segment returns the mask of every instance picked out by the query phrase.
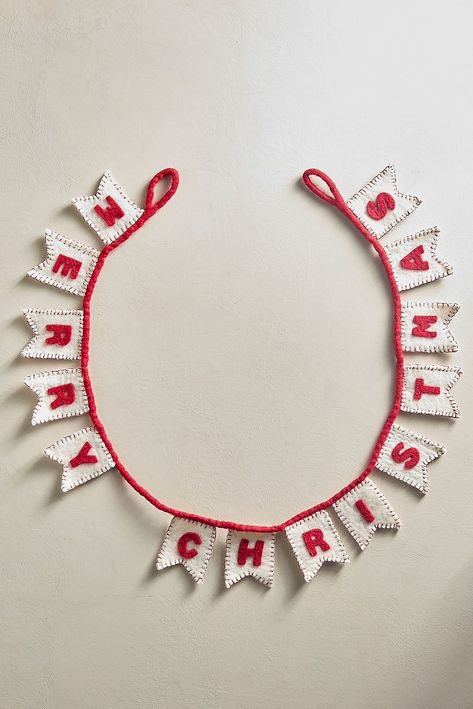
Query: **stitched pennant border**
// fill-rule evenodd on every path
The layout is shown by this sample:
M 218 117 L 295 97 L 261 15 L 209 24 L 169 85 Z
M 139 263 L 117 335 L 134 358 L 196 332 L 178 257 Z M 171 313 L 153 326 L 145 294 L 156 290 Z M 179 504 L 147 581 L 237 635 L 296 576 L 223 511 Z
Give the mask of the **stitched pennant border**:
M 216 528 L 200 522 L 174 516 L 165 536 L 156 563 L 157 571 L 179 564 L 183 566 L 197 583 L 202 582 L 207 569 L 216 538 Z
M 89 409 L 81 368 L 76 368 L 36 373 L 25 378 L 24 382 L 37 395 L 39 400 L 33 412 L 32 425 L 87 413 Z
M 424 494 L 428 492 L 429 484 L 427 465 L 445 453 L 445 447 L 427 438 L 414 433 L 396 424 L 392 428 L 383 446 L 376 463 L 376 468 L 418 489 Z
M 83 310 L 62 310 L 26 308 L 22 311 L 34 334 L 33 337 L 21 352 L 22 356 L 28 358 L 44 358 L 69 360 L 80 359 L 83 329 Z
M 61 481 L 61 488 L 64 493 L 86 482 L 99 476 L 114 467 L 114 461 L 95 427 L 87 427 L 60 439 L 43 451 L 45 455 L 64 466 Z
M 46 260 L 27 272 L 29 276 L 40 281 L 79 296 L 84 295 L 98 259 L 99 253 L 96 249 L 71 240 L 51 230 L 46 230 L 45 235 L 47 254 Z
M 462 373 L 461 368 L 436 365 L 405 364 L 404 368 L 402 398 L 401 403 L 401 412 L 435 415 L 458 418 L 460 414 L 458 406 L 450 392 L 452 388 Z
M 448 326 L 452 319 L 458 311 L 460 306 L 456 303 L 428 302 L 403 302 L 401 306 L 401 341 L 404 352 L 420 352 L 429 353 L 442 352 L 447 353 L 458 351 L 458 345 Z
M 72 202 L 89 225 L 94 229 L 105 244 L 111 243 L 124 233 L 134 223 L 141 217 L 144 211 L 131 200 L 113 177 L 109 170 L 103 176 L 96 194 L 92 196 L 74 198 Z
M 449 264 L 437 257 L 436 252 L 439 230 L 434 227 L 409 236 L 385 246 L 385 251 L 391 265 L 398 288 L 402 291 L 428 283 L 452 274 L 453 270 Z
M 368 546 L 376 530 L 380 528 L 393 529 L 398 529 L 401 525 L 399 518 L 384 496 L 371 480 L 367 478 L 361 483 L 339 500 L 333 504 L 333 509 L 347 529 L 363 550 Z
M 400 193 L 397 188 L 396 173 L 393 165 L 389 165 L 351 198 L 346 203 L 349 208 L 358 218 L 371 234 L 378 238 L 383 236 L 419 206 L 421 200 L 416 197 Z
M 287 527 L 285 533 L 302 571 L 306 582 L 311 581 L 325 562 L 348 563 L 349 559 L 347 552 L 333 523 L 326 511 L 320 511 Z
M 243 579 L 250 576 L 268 587 L 273 586 L 275 555 L 275 533 L 269 534 L 229 530 L 226 542 L 225 569 L 224 575 L 226 588 L 230 588 L 234 584 Z

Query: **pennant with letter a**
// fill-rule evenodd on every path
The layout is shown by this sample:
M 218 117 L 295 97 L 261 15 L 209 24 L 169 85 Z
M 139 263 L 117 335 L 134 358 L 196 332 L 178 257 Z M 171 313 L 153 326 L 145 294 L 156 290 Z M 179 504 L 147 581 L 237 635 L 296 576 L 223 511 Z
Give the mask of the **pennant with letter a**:
M 401 525 L 399 518 L 382 493 L 368 477 L 334 504 L 333 509 L 347 529 L 363 550 L 368 546 L 377 528 L 391 528 L 398 529 Z
M 196 582 L 202 582 L 206 571 L 213 548 L 216 536 L 216 527 L 197 521 L 174 517 L 167 531 L 157 558 L 156 567 L 158 571 L 180 564 L 185 568 Z
M 89 427 L 80 430 L 72 435 L 66 436 L 44 450 L 44 454 L 63 466 L 61 488 L 64 493 L 98 476 L 114 467 L 114 461 L 95 427 Z
M 37 394 L 39 400 L 34 410 L 32 421 L 32 425 L 63 418 L 87 413 L 89 409 L 88 402 L 83 380 L 81 368 L 60 370 L 40 372 L 29 376 L 24 379 L 25 384 Z
M 455 418 L 459 418 L 459 409 L 450 392 L 451 389 L 462 373 L 459 367 L 432 365 L 405 364 L 404 369 L 402 399 L 401 404 L 401 411 L 411 413 L 437 415 Z
M 348 206 L 370 233 L 379 239 L 383 236 L 398 223 L 415 210 L 422 201 L 416 197 L 400 193 L 397 189 L 395 168 L 392 164 L 388 166 L 346 202 Z
M 391 265 L 398 288 L 402 291 L 445 277 L 453 273 L 452 267 L 447 263 L 437 257 L 436 250 L 439 231 L 435 228 L 430 228 L 409 236 L 385 246 L 385 251 Z
M 96 194 L 92 196 L 75 198 L 71 201 L 89 225 L 94 229 L 106 245 L 113 242 L 120 236 L 134 223 L 138 220 L 143 213 L 143 209 L 137 206 L 127 195 L 121 187 L 114 179 L 109 170 L 103 176 Z
M 325 562 L 347 563 L 349 559 L 347 552 L 333 523 L 326 511 L 322 510 L 285 528 L 286 535 L 302 571 L 306 582 L 311 581 Z
M 273 585 L 275 554 L 275 533 L 260 533 L 229 530 L 226 542 L 225 569 L 225 584 L 227 589 L 245 577 L 251 576 L 269 588 Z
M 45 235 L 47 251 L 47 259 L 29 271 L 28 275 L 37 280 L 64 290 L 79 296 L 84 296 L 100 252 L 95 249 L 84 245 L 78 242 L 70 240 L 63 236 L 50 230 L 46 230 Z
M 33 331 L 34 336 L 21 352 L 23 357 L 34 358 L 69 359 L 80 359 L 80 350 L 82 341 L 83 321 L 83 310 L 60 310 L 28 308 L 23 310 L 26 319 Z
M 424 494 L 428 492 L 429 484 L 427 465 L 445 453 L 445 448 L 439 444 L 424 437 L 416 434 L 398 425 L 394 424 L 382 448 L 376 463 L 376 468 L 418 489 Z
M 454 352 L 458 351 L 458 345 L 448 326 L 451 320 L 459 309 L 459 305 L 455 303 L 447 303 L 437 302 L 429 303 L 403 302 L 401 306 L 401 339 L 402 347 L 405 352 L 424 352 L 428 353 L 437 352 Z

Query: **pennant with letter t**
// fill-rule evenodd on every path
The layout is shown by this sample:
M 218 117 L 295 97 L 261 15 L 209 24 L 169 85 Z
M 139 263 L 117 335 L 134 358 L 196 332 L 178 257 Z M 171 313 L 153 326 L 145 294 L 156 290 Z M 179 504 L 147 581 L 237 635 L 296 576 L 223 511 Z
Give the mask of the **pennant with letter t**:
M 432 365 L 405 364 L 404 368 L 402 398 L 401 403 L 401 411 L 411 413 L 437 415 L 455 418 L 459 418 L 459 408 L 450 391 L 462 373 L 459 367 Z
M 216 531 L 215 527 L 196 521 L 178 517 L 174 517 L 165 535 L 156 563 L 157 571 L 180 564 L 185 568 L 196 582 L 202 582 L 206 571 L 213 548 L 216 536 Z
M 333 523 L 326 511 L 322 510 L 287 527 L 285 531 L 300 567 L 303 573 L 305 581 L 309 582 L 313 579 L 322 565 L 326 562 L 348 563 L 349 559 L 347 552 Z
M 226 543 L 225 568 L 225 584 L 227 589 L 242 579 L 251 576 L 270 588 L 273 584 L 275 553 L 275 534 L 248 532 L 229 530 Z

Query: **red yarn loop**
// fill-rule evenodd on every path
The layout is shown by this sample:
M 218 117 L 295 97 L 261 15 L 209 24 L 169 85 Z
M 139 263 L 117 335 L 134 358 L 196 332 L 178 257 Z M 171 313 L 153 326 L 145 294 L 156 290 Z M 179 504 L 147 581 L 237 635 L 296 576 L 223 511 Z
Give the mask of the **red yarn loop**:
M 303 173 L 303 180 L 306 186 L 318 197 L 332 205 L 337 206 L 344 204 L 344 200 L 334 182 L 328 175 L 318 169 L 310 168 Z M 331 195 L 316 185 L 311 178 L 311 176 L 317 177 L 324 182 L 330 191 Z
M 179 183 L 179 174 L 177 170 L 173 168 L 165 168 L 155 175 L 151 180 L 148 186 L 146 201 L 146 211 L 147 217 L 152 216 L 170 200 L 177 190 Z M 171 182 L 170 187 L 158 201 L 154 202 L 155 194 L 155 189 L 160 181 L 170 176 Z

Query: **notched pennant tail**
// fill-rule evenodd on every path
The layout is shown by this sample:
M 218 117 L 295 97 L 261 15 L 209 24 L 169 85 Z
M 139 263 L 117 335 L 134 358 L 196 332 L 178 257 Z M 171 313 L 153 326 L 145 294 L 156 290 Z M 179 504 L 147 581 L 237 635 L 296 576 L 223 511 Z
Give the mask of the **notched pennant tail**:
M 303 574 L 306 582 L 311 581 L 325 562 L 348 563 L 349 559 L 347 552 L 333 523 L 326 511 L 320 511 L 291 525 L 284 530 Z
M 29 358 L 41 358 L 71 360 L 80 359 L 83 329 L 83 310 L 62 310 L 26 308 L 23 313 L 34 334 L 32 338 L 22 351 L 21 356 Z
M 181 564 L 197 583 L 202 582 L 207 569 L 210 557 L 213 549 L 216 536 L 216 528 L 210 525 L 180 517 L 174 517 L 165 535 L 156 563 L 156 567 L 158 571 Z
M 81 369 L 77 368 L 36 373 L 25 378 L 24 382 L 38 397 L 38 402 L 33 412 L 32 425 L 83 414 L 89 411 L 88 402 Z
M 434 415 L 454 418 L 458 418 L 460 414 L 458 406 L 451 393 L 452 388 L 462 373 L 462 368 L 436 365 L 405 364 L 403 371 L 403 384 L 401 404 L 401 411 L 409 413 Z
M 274 578 L 275 550 L 275 533 L 263 533 L 229 530 L 226 542 L 225 567 L 224 575 L 226 588 L 230 587 L 239 581 L 247 577 L 252 577 L 266 586 L 271 588 Z

